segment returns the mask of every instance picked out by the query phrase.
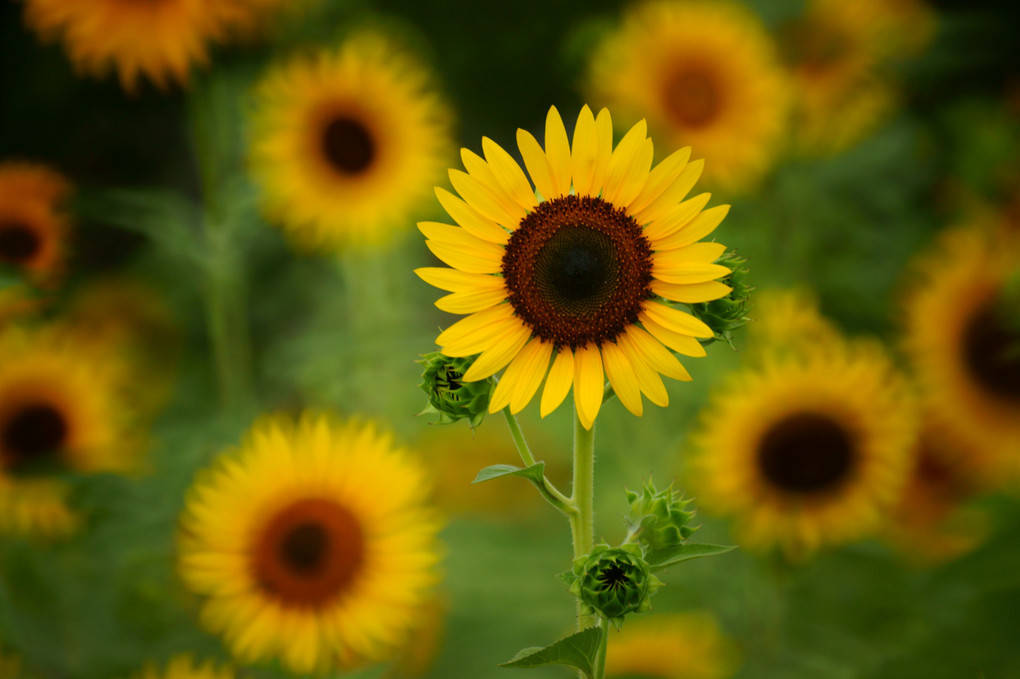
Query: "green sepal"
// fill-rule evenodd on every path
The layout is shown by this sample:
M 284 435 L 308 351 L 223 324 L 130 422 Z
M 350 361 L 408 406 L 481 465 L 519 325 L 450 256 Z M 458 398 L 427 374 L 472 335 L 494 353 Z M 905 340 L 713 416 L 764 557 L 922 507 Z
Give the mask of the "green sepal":
M 696 558 L 720 555 L 734 550 L 737 546 L 729 546 L 700 543 L 687 543 L 648 552 L 645 556 L 650 568 L 651 572 L 657 572 L 681 562 Z
M 625 520 L 628 527 L 628 534 L 625 543 L 635 543 L 640 545 L 646 552 L 665 549 L 682 543 L 697 529 L 689 524 L 695 513 L 687 508 L 692 500 L 685 500 L 670 486 L 663 491 L 658 491 L 650 478 L 640 493 L 628 490 L 626 494 L 630 510 Z
M 604 616 L 618 627 L 627 613 L 651 611 L 650 597 L 664 584 L 652 574 L 639 545 L 625 544 L 611 549 L 608 544 L 602 543 L 594 547 L 591 553 L 574 559 L 571 570 L 558 576 L 569 587 L 569 591 L 580 600 L 585 611 Z
M 521 650 L 509 661 L 500 665 L 501 667 L 516 668 L 531 668 L 546 665 L 558 664 L 573 667 L 581 671 L 590 679 L 594 673 L 595 662 L 602 636 L 606 631 L 602 627 L 594 626 L 576 633 L 545 647 L 530 647 Z
M 544 461 L 540 461 L 534 465 L 524 468 L 517 467 L 512 465 L 502 464 L 493 465 L 480 470 L 472 483 L 480 483 L 494 479 L 507 476 L 518 476 L 526 478 L 534 484 L 541 487 L 544 485 Z
M 692 314 L 711 328 L 714 334 L 712 338 L 700 340 L 703 345 L 716 341 L 725 341 L 733 349 L 733 332 L 749 322 L 750 294 L 754 289 L 747 283 L 747 260 L 732 251 L 727 251 L 715 263 L 728 267 L 732 272 L 719 281 L 733 289 L 726 296 L 709 302 L 695 303 L 689 305 Z
M 472 431 L 479 426 L 487 413 L 490 399 L 496 383 L 492 378 L 465 383 L 462 378 L 477 357 L 449 357 L 437 351 L 422 355 L 422 360 L 416 362 L 423 365 L 422 381 L 418 386 L 428 395 L 428 402 L 419 415 L 436 414 L 440 417 L 434 424 L 450 424 L 466 418 Z

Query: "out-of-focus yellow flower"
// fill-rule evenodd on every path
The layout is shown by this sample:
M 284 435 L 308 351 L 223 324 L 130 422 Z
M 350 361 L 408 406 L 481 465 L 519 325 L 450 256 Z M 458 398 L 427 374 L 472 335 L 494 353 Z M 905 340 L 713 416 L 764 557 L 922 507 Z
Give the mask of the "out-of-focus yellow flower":
M 864 342 L 817 348 L 797 357 L 783 354 L 765 362 L 762 368 L 737 373 L 713 395 L 710 405 L 703 411 L 701 426 L 695 437 L 694 491 L 705 510 L 734 517 L 740 544 L 756 550 L 778 545 L 790 558 L 803 557 L 821 546 L 849 542 L 875 529 L 898 497 L 910 469 L 916 434 L 915 405 L 908 388 L 878 345 Z
M 208 469 L 199 474 L 188 496 L 179 537 L 179 572 L 188 587 L 207 597 L 201 616 L 207 629 L 223 635 L 232 652 L 244 663 L 277 656 L 294 673 L 347 669 L 393 657 L 417 623 L 436 583 L 438 521 L 435 512 L 424 503 L 431 487 L 424 470 L 373 425 L 305 414 L 297 423 L 285 418 L 267 418 L 257 422 L 241 449 L 225 453 Z
M 283 228 L 295 244 L 307 250 L 334 251 L 348 246 L 384 242 L 400 231 L 414 210 L 422 205 L 452 154 L 450 112 L 429 83 L 431 76 L 409 55 L 398 50 L 387 40 L 375 34 L 360 34 L 349 39 L 341 48 L 298 56 L 270 71 L 256 88 L 252 122 L 252 171 L 261 188 L 263 207 L 269 219 Z
M 747 350 L 753 359 L 784 353 L 799 355 L 813 347 L 830 346 L 839 341 L 840 335 L 836 327 L 820 313 L 817 299 L 813 292 L 803 288 L 796 289 L 756 291 L 752 298 L 751 321 L 747 326 Z
M 629 11 L 621 28 L 602 42 L 592 55 L 587 86 L 595 103 L 609 105 L 623 120 L 647 116 L 651 128 L 672 146 L 691 146 L 706 158 L 705 181 L 731 191 L 751 189 L 773 165 L 786 137 L 789 109 L 789 81 L 779 63 L 775 45 L 759 18 L 740 3 L 683 0 L 649 2 Z
M 739 664 L 739 653 L 734 643 L 723 635 L 715 619 L 707 613 L 684 613 L 669 615 L 647 615 L 628 620 L 620 631 L 611 630 L 606 658 L 606 678 L 647 677 L 651 679 L 723 679 L 733 676 Z
M 235 674 L 232 668 L 226 666 L 218 667 L 211 661 L 207 661 L 201 664 L 196 663 L 190 655 L 178 655 L 171 659 L 162 671 L 152 664 L 148 665 L 140 674 L 136 675 L 135 679 L 234 679 Z
M 70 185 L 59 173 L 43 165 L 32 163 L 6 162 L 0 164 L 0 264 L 12 267 L 39 284 L 51 283 L 62 271 L 67 253 L 70 220 L 64 211 L 64 203 L 70 191 Z
M 985 484 L 996 485 L 1020 472 L 1020 310 L 1020 239 L 1005 232 L 975 224 L 945 232 L 933 247 L 917 256 L 911 272 L 913 277 L 903 305 L 905 321 L 904 342 L 911 359 L 925 405 L 943 429 L 962 449 L 970 451 L 970 465 Z

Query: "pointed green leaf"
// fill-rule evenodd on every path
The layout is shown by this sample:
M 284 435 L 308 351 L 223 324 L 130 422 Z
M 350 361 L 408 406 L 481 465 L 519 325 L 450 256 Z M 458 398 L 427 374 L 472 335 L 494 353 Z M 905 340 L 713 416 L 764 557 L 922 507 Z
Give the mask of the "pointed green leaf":
M 736 546 L 728 546 L 698 543 L 687 543 L 652 551 L 645 556 L 653 572 L 659 571 L 686 560 L 702 557 L 719 555 L 734 550 Z
M 494 465 L 485 468 L 480 471 L 472 483 L 479 483 L 493 479 L 508 476 L 520 476 L 526 478 L 537 485 L 542 486 L 544 481 L 544 462 L 539 462 L 534 465 L 524 468 L 504 464 Z
M 500 665 L 501 667 L 520 668 L 530 668 L 545 665 L 557 664 L 570 666 L 580 670 L 588 677 L 592 677 L 596 657 L 604 631 L 602 627 L 595 626 L 574 634 L 544 648 L 536 647 L 526 648 L 517 653 L 511 660 Z

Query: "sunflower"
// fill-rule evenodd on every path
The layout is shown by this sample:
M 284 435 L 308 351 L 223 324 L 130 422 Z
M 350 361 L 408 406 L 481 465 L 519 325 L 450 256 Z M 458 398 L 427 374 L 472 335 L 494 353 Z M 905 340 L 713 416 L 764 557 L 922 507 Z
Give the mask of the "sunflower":
M 65 490 L 62 484 L 51 476 L 53 472 L 73 472 L 124 471 L 132 465 L 139 442 L 128 437 L 127 407 L 119 401 L 115 386 L 122 380 L 119 365 L 108 357 L 104 360 L 94 354 L 81 352 L 73 339 L 48 330 L 28 331 L 12 326 L 0 333 L 0 426 L 0 525 L 15 532 L 65 533 L 73 522 L 64 505 Z
M 1020 470 L 1020 328 L 1017 324 L 1020 306 L 1020 239 L 980 228 L 976 225 L 947 231 L 931 249 L 919 255 L 913 265 L 914 280 L 904 299 L 904 340 L 927 408 L 959 446 L 969 452 L 966 463 L 981 481 L 994 484 Z
M 140 674 L 136 675 L 136 679 L 234 679 L 234 671 L 228 667 L 216 667 L 210 660 L 198 665 L 190 655 L 178 655 L 170 660 L 163 671 L 158 670 L 154 665 L 148 665 Z
M 715 619 L 707 613 L 686 613 L 635 618 L 618 632 L 611 630 L 606 657 L 605 677 L 643 677 L 658 679 L 724 679 L 733 675 L 737 668 L 738 651 L 733 643 L 722 634 Z
M 742 5 L 732 2 L 650 2 L 630 11 L 621 28 L 598 45 L 591 58 L 587 85 L 593 99 L 602 102 L 634 119 L 647 115 L 652 129 L 666 136 L 671 145 L 692 145 L 709 160 L 705 180 L 732 190 L 751 188 L 772 166 L 788 126 L 789 82 L 781 66 L 772 40 L 758 17 Z
M 877 344 L 850 344 L 815 349 L 797 357 L 783 355 L 757 369 L 735 374 L 702 414 L 701 429 L 694 438 L 696 456 L 692 464 L 704 509 L 736 517 L 742 544 L 759 549 L 777 544 L 791 558 L 801 557 L 822 545 L 849 542 L 875 528 L 886 510 L 895 502 L 908 473 L 916 434 L 915 407 L 909 391 Z
M 794 85 L 794 139 L 799 150 L 810 155 L 829 155 L 844 150 L 869 134 L 885 119 L 895 106 L 897 97 L 895 89 L 881 71 L 889 58 L 890 15 L 880 7 L 885 0 L 848 2 L 840 0 L 810 0 L 803 16 L 782 29 L 782 42 Z
M 10 266 L 40 283 L 50 282 L 62 269 L 66 255 L 69 219 L 63 210 L 70 188 L 66 180 L 58 173 L 44 165 L 31 163 L 6 162 L 0 164 L 0 265 Z
M 570 145 L 559 113 L 553 107 L 547 116 L 544 150 L 530 133 L 518 129 L 518 144 L 539 198 L 510 154 L 484 137 L 485 160 L 465 148 L 461 154 L 468 173 L 451 170 L 450 179 L 462 198 L 437 188 L 439 200 L 459 226 L 425 222 L 419 224 L 431 252 L 453 268 L 419 268 L 415 272 L 429 284 L 453 292 L 435 302 L 440 310 L 469 315 L 439 334 L 437 342 L 448 356 L 479 356 L 463 377 L 468 382 L 487 378 L 506 367 L 490 401 L 490 413 L 508 406 L 516 414 L 534 397 L 551 362 L 541 401 L 542 416 L 557 408 L 573 385 L 576 412 L 584 428 L 591 429 L 602 403 L 606 377 L 626 409 L 641 416 L 643 392 L 656 405 L 665 406 L 669 400 L 659 374 L 686 381 L 692 378 L 669 349 L 691 357 L 706 354 L 697 338 L 713 337 L 710 327 L 672 304 L 710 301 L 726 295 L 731 289 L 716 281 L 730 270 L 714 263 L 725 251 L 723 244 L 697 241 L 712 232 L 728 212 L 728 205 L 704 210 L 708 193 L 682 201 L 700 175 L 704 161 L 689 162 L 690 148 L 677 151 L 652 169 L 653 148 L 643 121 L 634 126 L 613 150 L 611 114 L 604 108 L 596 118 L 588 107 L 582 108 Z
M 277 655 L 293 673 L 353 667 L 391 657 L 414 625 L 436 581 L 438 522 L 434 512 L 423 504 L 429 487 L 423 470 L 371 424 L 340 422 L 325 416 L 304 415 L 296 424 L 282 417 L 259 420 L 241 449 L 227 453 L 197 478 L 187 498 L 179 539 L 179 570 L 187 586 L 208 598 L 201 613 L 206 627 L 224 636 L 233 653 L 245 663 Z
M 380 36 L 365 34 L 349 39 L 340 49 L 299 56 L 269 72 L 257 87 L 252 126 L 251 170 L 261 187 L 264 209 L 269 219 L 281 225 L 297 244 L 306 249 L 335 250 L 347 245 L 384 241 L 426 197 L 433 184 L 438 180 L 451 150 L 450 113 L 428 83 L 430 77 L 410 56 L 399 53 Z
M 130 0 L 24 0 L 26 24 L 47 40 L 61 39 L 75 69 L 93 77 L 104 77 L 111 69 L 116 71 L 123 90 L 134 91 L 140 78 L 144 76 L 161 88 L 165 88 L 172 82 L 186 84 L 193 64 L 205 65 L 210 42 L 221 37 L 226 29 L 219 12 L 220 0 L 147 0 L 141 3 Z

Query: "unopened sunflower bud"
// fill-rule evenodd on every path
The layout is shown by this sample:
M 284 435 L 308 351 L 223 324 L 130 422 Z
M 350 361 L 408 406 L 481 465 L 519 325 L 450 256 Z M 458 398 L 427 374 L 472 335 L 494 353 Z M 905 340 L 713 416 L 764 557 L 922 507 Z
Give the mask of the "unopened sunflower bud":
M 564 575 L 563 579 L 570 584 L 570 592 L 579 598 L 587 609 L 607 617 L 615 624 L 619 624 L 627 613 L 644 612 L 651 609 L 650 597 L 663 583 L 651 574 L 649 566 L 642 556 L 641 549 L 636 545 L 624 545 L 615 549 L 602 544 L 595 546 L 591 553 L 574 560 L 572 570 Z
M 720 281 L 733 289 L 724 297 L 708 302 L 690 304 L 692 314 L 708 325 L 714 333 L 714 338 L 702 342 L 725 341 L 732 346 L 732 332 L 744 325 L 749 320 L 748 313 L 750 306 L 750 294 L 753 288 L 749 286 L 746 277 L 749 270 L 746 265 L 748 260 L 729 250 L 716 262 L 730 269 L 731 273 Z
M 420 363 L 425 365 L 420 386 L 428 396 L 429 403 L 420 414 L 429 414 L 434 413 L 439 415 L 438 424 L 448 424 L 463 419 L 467 419 L 472 430 L 480 425 L 485 416 L 495 384 L 491 378 L 472 382 L 463 382 L 463 376 L 473 362 L 474 358 L 449 357 L 437 351 L 422 356 Z
M 627 543 L 635 543 L 644 548 L 646 554 L 650 551 L 664 549 L 679 545 L 694 532 L 695 527 L 688 525 L 695 512 L 687 509 L 691 501 L 682 499 L 671 486 L 659 492 L 650 479 L 640 494 L 632 491 L 626 491 L 631 510 L 626 519 L 628 527 Z

